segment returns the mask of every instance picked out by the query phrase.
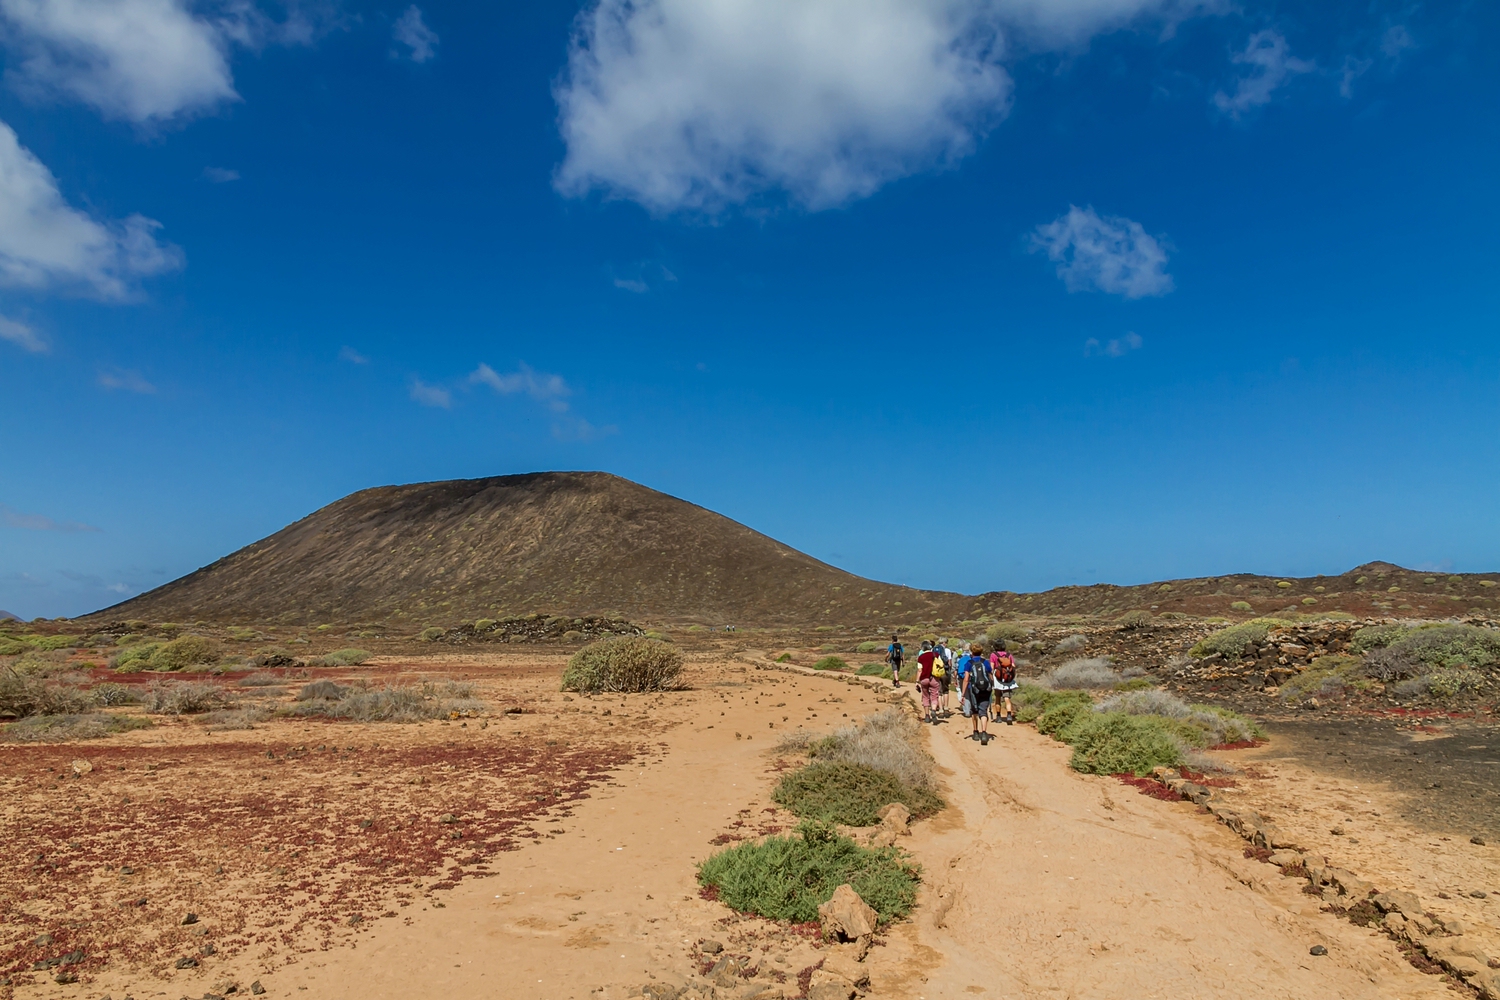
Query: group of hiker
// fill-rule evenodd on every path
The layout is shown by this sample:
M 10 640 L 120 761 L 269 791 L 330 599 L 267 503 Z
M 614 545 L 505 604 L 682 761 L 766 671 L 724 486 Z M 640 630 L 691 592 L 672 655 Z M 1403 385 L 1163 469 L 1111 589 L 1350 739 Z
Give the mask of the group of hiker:
M 935 725 L 951 716 L 951 697 L 956 690 L 962 715 L 972 721 L 971 739 L 987 746 L 991 738 L 988 728 L 991 721 L 1014 725 L 1015 711 L 1010 695 L 1018 688 L 1015 659 L 1001 640 L 987 650 L 982 642 L 963 643 L 960 650 L 953 650 L 944 639 L 923 640 L 917 658 L 916 682 L 920 692 L 924 721 Z M 896 635 L 892 635 L 886 658 L 892 672 L 893 687 L 899 688 L 906 657 L 904 646 Z

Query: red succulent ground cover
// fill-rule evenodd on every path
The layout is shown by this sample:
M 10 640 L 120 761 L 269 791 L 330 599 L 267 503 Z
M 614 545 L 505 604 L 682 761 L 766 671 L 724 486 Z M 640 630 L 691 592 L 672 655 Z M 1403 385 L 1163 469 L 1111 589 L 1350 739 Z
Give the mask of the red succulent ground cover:
M 1113 775 L 1123 783 L 1136 788 L 1141 794 L 1165 801 L 1178 801 L 1182 798 L 1178 793 L 1168 788 L 1151 777 L 1140 777 L 1127 773 Z
M 496 856 L 544 836 L 537 827 L 566 816 L 592 785 L 643 751 L 638 745 L 609 740 L 536 742 L 509 736 L 380 746 L 381 733 L 362 729 L 359 744 L 331 745 L 352 735 L 348 728 L 332 727 L 298 745 L 243 741 L 171 746 L 31 746 L 0 749 L 0 840 L 0 975 L 18 984 L 54 971 L 34 971 L 34 966 L 68 954 L 70 970 L 85 976 L 109 963 L 159 967 L 211 945 L 220 956 L 252 951 L 256 958 L 331 947 L 341 929 L 381 916 L 392 917 L 419 894 L 451 888 L 466 877 L 483 876 Z

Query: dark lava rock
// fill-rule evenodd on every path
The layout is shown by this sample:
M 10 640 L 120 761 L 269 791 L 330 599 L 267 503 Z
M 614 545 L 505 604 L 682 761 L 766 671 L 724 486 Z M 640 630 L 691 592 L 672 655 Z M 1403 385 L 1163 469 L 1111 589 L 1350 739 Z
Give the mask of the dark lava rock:
M 265 989 L 258 980 L 251 983 L 250 990 L 253 995 L 262 995 L 266 993 Z
M 718 954 L 723 951 L 724 946 L 720 942 L 713 940 L 707 940 L 701 946 L 701 951 L 705 954 Z
M 43 933 L 34 938 L 32 942 L 33 946 L 45 946 L 53 943 L 54 939 L 50 933 Z
M 1479 846 L 1486 846 L 1487 842 L 1485 838 L 1478 835 L 1470 837 L 1470 843 Z
M 183 969 L 194 968 L 199 965 L 197 959 L 190 956 L 186 956 L 181 958 L 175 963 L 175 967 L 180 970 Z
M 192 925 L 198 923 L 198 916 L 194 913 L 189 912 L 183 919 L 182 924 L 184 926 Z
M 214 944 L 210 942 L 200 948 L 200 954 L 205 957 L 214 955 L 216 952 L 216 948 Z
M 1322 945 L 1315 945 L 1309 949 L 1309 954 L 1313 956 L 1324 956 L 1328 954 L 1328 951 L 1326 947 Z

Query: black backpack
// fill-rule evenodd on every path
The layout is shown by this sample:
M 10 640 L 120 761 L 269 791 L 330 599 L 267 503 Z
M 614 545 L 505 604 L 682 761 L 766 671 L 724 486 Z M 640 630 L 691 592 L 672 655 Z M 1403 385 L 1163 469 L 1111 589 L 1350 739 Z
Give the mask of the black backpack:
M 897 642 L 892 644 L 889 648 L 889 653 L 891 662 L 896 663 L 901 663 L 904 658 L 904 649 L 901 643 Z
M 968 691 L 971 697 L 977 701 L 988 700 L 993 690 L 993 680 L 990 674 L 987 663 L 980 657 L 971 657 L 969 669 L 969 682 Z

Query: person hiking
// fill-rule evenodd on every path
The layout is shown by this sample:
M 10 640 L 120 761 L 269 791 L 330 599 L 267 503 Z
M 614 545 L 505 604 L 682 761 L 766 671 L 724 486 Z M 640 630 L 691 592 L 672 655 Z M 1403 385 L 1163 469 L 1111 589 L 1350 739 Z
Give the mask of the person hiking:
M 973 730 L 970 738 L 986 746 L 989 741 L 988 724 L 994 685 L 994 680 L 982 647 L 978 644 L 974 644 L 967 655 L 959 662 L 963 684 L 961 693 L 964 715 L 971 719 Z
M 997 721 L 1002 721 L 1009 725 L 1013 725 L 1015 721 L 1015 711 L 1012 701 L 1012 693 L 1018 689 L 1016 665 L 1013 655 L 1006 649 L 1004 641 L 1000 641 L 991 656 L 991 664 L 995 685 L 995 693 Z
M 941 717 L 946 718 L 951 717 L 951 690 L 958 685 L 955 673 L 955 660 L 944 639 L 939 639 L 935 648 L 938 660 L 941 664 L 941 674 L 937 674 L 940 684 L 942 702 Z M 938 669 L 935 665 L 935 675 Z
M 923 640 L 917 659 L 918 663 L 917 685 L 921 694 L 921 702 L 925 715 L 924 721 L 936 725 L 939 721 L 938 712 L 940 693 L 940 682 L 934 674 L 935 669 L 940 669 L 941 660 L 931 642 Z
M 891 667 L 893 684 L 894 688 L 900 688 L 900 675 L 904 658 L 904 649 L 897 636 L 893 634 L 888 649 L 886 659 Z

